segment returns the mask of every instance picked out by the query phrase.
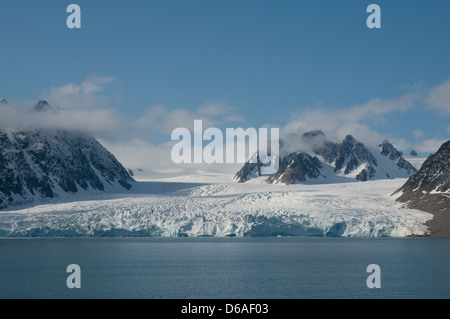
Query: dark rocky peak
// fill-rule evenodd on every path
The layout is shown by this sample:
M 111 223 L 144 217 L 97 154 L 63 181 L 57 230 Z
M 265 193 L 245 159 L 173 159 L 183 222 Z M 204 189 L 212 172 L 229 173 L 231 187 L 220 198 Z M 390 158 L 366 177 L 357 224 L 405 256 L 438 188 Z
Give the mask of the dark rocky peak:
M 43 100 L 40 100 L 33 108 L 33 110 L 37 112 L 53 110 L 52 106 L 49 105 L 47 101 Z
M 440 192 L 445 192 L 450 190 L 450 140 L 442 145 L 436 153 L 429 156 L 425 161 L 418 172 L 415 175 L 411 176 L 401 189 L 406 190 L 411 192 L 420 191 L 430 192 L 434 190 Z
M 450 196 L 448 195 L 450 191 L 450 140 L 441 145 L 436 153 L 429 156 L 423 164 L 418 172 L 409 178 L 403 186 L 393 193 L 402 193 L 396 200 L 404 203 L 407 208 L 423 210 L 434 215 L 433 219 L 427 223 L 431 232 L 432 236 L 441 237 L 450 237 Z
M 317 137 L 325 138 L 326 137 L 324 132 L 321 130 L 311 130 L 313 131 L 309 131 L 302 134 L 302 137 L 305 139 L 313 139 Z
M 244 182 L 248 180 L 248 178 L 255 174 L 257 175 L 255 176 L 261 176 L 261 169 L 264 165 L 260 160 L 259 154 L 258 154 L 256 159 L 256 163 L 254 162 L 247 161 L 244 165 L 236 174 L 234 178 L 238 180 L 238 182 Z
M 134 180 L 112 154 L 107 151 L 95 138 L 59 130 L 20 129 L 7 132 L 0 132 L 0 208 L 28 203 L 38 200 L 57 197 L 65 193 L 75 193 L 82 190 L 103 191 L 117 184 L 126 189 L 130 189 Z
M 401 169 L 402 169 L 406 170 L 408 174 L 412 174 L 417 172 L 417 169 L 409 162 L 402 157 L 400 157 L 397 163 L 397 166 Z
M 340 145 L 337 151 L 336 158 L 336 167 L 337 169 L 341 169 L 347 157 L 351 155 L 355 146 L 357 143 L 356 139 L 351 135 L 347 135 Z
M 306 181 L 306 178 L 315 179 L 322 175 L 320 171 L 323 167 L 319 159 L 308 154 L 303 152 L 298 152 L 296 153 L 292 153 L 285 157 L 280 163 L 278 171 L 267 179 L 266 182 L 270 184 L 280 182 L 287 185 L 293 184 L 297 181 Z
M 357 181 L 365 181 L 376 178 L 393 178 L 412 174 L 416 172 L 414 167 L 402 157 L 402 153 L 397 150 L 386 140 L 380 145 L 382 154 L 394 162 L 397 167 L 384 160 L 379 151 L 371 147 L 367 148 L 364 144 L 356 140 L 352 135 L 347 135 L 340 144 L 328 140 L 322 130 L 315 130 L 298 135 L 293 133 L 287 135 L 285 140 L 280 141 L 283 146 L 278 170 L 267 179 L 266 183 L 279 183 L 290 184 L 320 177 L 332 174 L 341 175 L 354 175 Z M 261 164 L 247 162 L 234 177 L 243 183 L 251 177 L 260 176 Z
M 403 153 L 402 152 L 397 150 L 386 138 L 381 145 L 380 143 L 379 147 L 381 147 L 381 149 L 380 154 L 387 157 L 391 160 L 397 162 L 397 166 L 401 169 L 407 170 L 408 174 L 415 173 L 417 170 L 407 161 L 402 157 Z M 417 157 L 417 152 L 416 155 Z
M 385 156 L 388 156 L 390 160 L 397 160 L 402 156 L 401 152 L 400 152 L 386 139 L 378 146 L 381 147 L 381 151 L 380 153 Z
M 342 145 L 350 147 L 353 147 L 358 143 L 356 139 L 351 135 L 347 135 L 344 139 L 342 143 Z
M 418 173 L 411 177 L 412 180 L 418 182 L 415 186 L 420 186 L 424 190 L 428 192 L 434 190 L 441 192 L 445 192 L 450 190 L 450 140 L 443 144 L 435 154 L 430 155 L 427 159 L 423 164 Z
M 354 147 L 353 152 L 359 159 L 375 165 L 376 166 L 378 165 L 377 162 L 376 158 L 373 155 L 366 147 L 363 143 L 359 142 L 358 141 Z
M 1 98 L 0 100 L 0 104 L 8 104 L 8 102 L 5 98 Z
M 450 140 L 448 141 L 441 145 L 441 146 L 437 152 L 438 153 L 442 153 L 444 155 L 448 155 L 450 152 Z M 447 157 L 447 162 L 450 161 L 450 157 Z
M 345 169 L 344 174 L 347 174 L 357 167 L 363 162 L 377 166 L 378 164 L 376 159 L 363 143 L 359 142 L 351 135 L 347 135 L 338 149 L 336 155 L 335 167 L 335 171 L 342 169 L 345 164 Z
M 409 155 L 415 157 L 419 155 L 417 153 L 414 149 L 412 150 L 411 150 L 409 154 L 411 154 Z
M 372 166 L 368 166 L 362 170 L 356 177 L 356 180 L 361 181 L 366 181 L 374 177 L 376 172 L 374 168 Z

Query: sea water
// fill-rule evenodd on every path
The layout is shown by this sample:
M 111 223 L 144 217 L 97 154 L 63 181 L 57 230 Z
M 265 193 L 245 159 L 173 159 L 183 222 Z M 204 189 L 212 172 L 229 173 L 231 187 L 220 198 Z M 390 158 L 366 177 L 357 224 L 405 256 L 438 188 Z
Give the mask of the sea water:
M 0 298 L 120 298 L 191 299 L 202 298 L 222 299 L 361 298 L 450 298 L 450 239 L 426 238 L 345 238 L 274 237 L 268 238 L 51 238 L 29 239 L 0 239 Z M 70 264 L 79 265 L 81 288 L 69 289 L 66 282 L 71 273 L 65 272 Z M 380 288 L 368 288 L 367 278 L 372 274 L 366 270 L 371 263 L 380 266 Z

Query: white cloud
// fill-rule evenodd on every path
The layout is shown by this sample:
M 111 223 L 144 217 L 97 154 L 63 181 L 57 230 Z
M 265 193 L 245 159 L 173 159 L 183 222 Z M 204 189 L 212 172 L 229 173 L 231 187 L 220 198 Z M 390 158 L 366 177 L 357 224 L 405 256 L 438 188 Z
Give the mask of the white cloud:
M 33 108 L 37 101 L 29 102 L 10 102 L 1 106 L 0 127 L 3 129 L 26 128 L 55 129 L 63 129 L 73 131 L 81 131 L 97 136 L 101 136 L 117 134 L 117 131 L 129 132 L 123 129 L 128 123 L 117 114 L 110 106 L 110 102 L 111 96 L 102 93 L 107 85 L 115 79 L 111 77 L 92 75 L 80 84 L 70 83 L 57 87 L 53 87 L 45 94 L 40 97 L 45 100 L 52 106 L 52 110 L 40 112 L 34 112 Z
M 416 140 L 419 139 L 423 138 L 424 134 L 425 133 L 421 130 L 413 130 L 412 132 Z
M 194 120 L 199 119 L 203 120 L 203 130 L 209 127 L 235 127 L 244 126 L 245 118 L 236 112 L 234 107 L 222 101 L 212 101 L 193 109 L 176 108 L 171 109 L 163 105 L 157 105 L 147 108 L 141 116 L 133 120 L 126 120 L 115 112 L 110 106 L 113 97 L 105 92 L 106 86 L 115 80 L 111 77 L 93 75 L 81 83 L 70 83 L 50 89 L 42 98 L 47 100 L 50 104 L 59 108 L 57 112 L 31 112 L 32 105 L 36 102 L 12 103 L 2 106 L 0 120 L 0 128 L 26 127 L 59 128 L 70 130 L 80 130 L 101 138 L 101 142 L 128 168 L 136 169 L 141 167 L 150 177 L 158 177 L 186 175 L 194 175 L 200 172 L 213 174 L 219 172 L 235 173 L 242 164 L 174 164 L 170 157 L 171 149 L 175 142 L 169 141 L 172 130 L 178 127 L 185 127 L 193 131 Z M 450 80 L 431 89 L 425 94 L 414 92 L 392 99 L 373 99 L 364 104 L 352 106 L 345 109 L 333 110 L 322 107 L 306 110 L 291 116 L 292 120 L 280 130 L 280 137 L 286 139 L 291 132 L 299 135 L 307 131 L 322 129 L 330 140 L 341 141 L 348 133 L 368 145 L 377 145 L 387 137 L 399 149 L 406 150 L 411 148 L 412 143 L 404 139 L 384 135 L 373 129 L 371 124 L 385 121 L 385 116 L 397 112 L 405 112 L 419 105 L 425 101 L 427 106 L 442 111 L 449 111 L 450 99 Z M 415 138 L 414 148 L 419 152 L 435 152 L 444 141 L 436 138 L 423 140 L 424 132 L 418 129 L 413 131 Z M 164 136 L 161 143 L 149 143 L 146 139 L 155 135 Z M 293 140 L 291 148 L 304 147 Z M 446 132 L 450 134 L 450 125 Z
M 352 108 L 335 110 L 321 109 L 308 110 L 295 116 L 295 119 L 283 127 L 281 135 L 285 138 L 291 133 L 300 134 L 308 131 L 320 129 L 326 134 L 329 139 L 336 141 L 342 140 L 346 135 L 351 134 L 357 139 L 369 144 L 378 144 L 383 141 L 386 137 L 370 128 L 367 122 L 382 120 L 382 115 L 388 114 L 395 111 L 403 112 L 415 106 L 414 102 L 420 96 L 413 94 L 403 96 L 397 99 L 389 100 L 374 99 L 365 104 L 351 107 Z
M 102 95 L 105 86 L 115 80 L 113 77 L 92 75 L 80 84 L 70 83 L 60 86 L 51 88 L 48 93 L 44 94 L 41 99 L 47 100 L 53 106 L 66 109 L 78 108 L 94 108 L 103 107 L 108 105 L 109 99 L 106 95 Z
M 345 109 L 331 110 L 323 107 L 307 110 L 292 116 L 293 120 L 283 127 L 280 132 L 282 139 L 293 132 L 300 134 L 307 131 L 319 129 L 325 132 L 328 138 L 340 142 L 347 134 L 351 134 L 357 139 L 368 145 L 377 145 L 387 137 L 399 150 L 409 150 L 414 144 L 403 138 L 398 138 L 391 136 L 386 136 L 373 129 L 371 124 L 385 121 L 385 116 L 408 111 L 418 106 L 431 96 L 436 97 L 440 91 L 432 89 L 428 95 L 418 92 L 409 93 L 393 99 L 373 99 L 364 104 L 353 106 Z M 141 134 L 139 138 L 121 142 L 101 141 L 127 167 L 135 169 L 140 168 L 144 170 L 147 176 L 155 178 L 173 176 L 204 174 L 221 172 L 233 175 L 242 164 L 174 164 L 170 157 L 171 149 L 175 142 L 168 141 L 157 145 L 144 141 Z M 194 120 L 200 118 L 203 122 L 203 129 L 210 127 L 218 127 L 232 123 L 237 126 L 245 120 L 242 116 L 235 114 L 232 106 L 222 102 L 211 102 L 203 105 L 194 110 L 189 110 L 181 108 L 170 109 L 162 105 L 153 106 L 147 109 L 144 114 L 135 121 L 133 126 L 141 132 L 164 134 L 169 136 L 173 129 L 180 127 L 185 127 L 192 131 Z M 439 139 L 432 139 L 422 140 L 425 133 L 418 129 L 413 131 L 416 141 L 413 148 L 422 153 L 435 152 L 444 141 Z M 294 148 L 299 145 L 290 145 Z
M 428 139 L 420 141 L 416 143 L 415 144 L 415 150 L 419 152 L 426 153 L 434 153 L 439 149 L 441 145 L 447 141 L 448 140 L 443 139 L 433 138 L 432 139 Z
M 171 148 L 177 142 L 169 140 L 172 130 L 178 127 L 185 127 L 193 131 L 194 120 L 199 119 L 203 121 L 203 130 L 209 127 L 214 127 L 244 122 L 245 118 L 234 112 L 234 107 L 224 102 L 209 102 L 193 110 L 189 110 L 181 108 L 170 109 L 161 104 L 148 108 L 143 115 L 135 119 L 124 119 L 110 107 L 112 96 L 104 93 L 107 85 L 112 82 L 114 78 L 94 75 L 79 84 L 70 83 L 52 88 L 42 96 L 55 110 L 37 112 L 33 111 L 33 107 L 38 101 L 2 104 L 0 111 L 0 131 L 18 128 L 62 129 L 72 131 L 79 131 L 93 135 L 128 168 L 136 169 L 140 168 L 144 170 L 144 174 L 153 178 L 184 175 L 195 175 L 200 172 L 213 175 L 222 172 L 231 174 L 239 169 L 242 164 L 174 164 L 171 159 Z M 157 135 L 165 135 L 159 144 L 149 143 L 148 138 Z
M 1 107 L 0 128 L 5 130 L 29 128 L 52 129 L 63 129 L 71 131 L 80 131 L 94 135 L 108 135 L 113 134 L 125 124 L 116 113 L 110 109 L 57 109 L 53 111 L 49 110 L 40 112 L 34 112 L 33 107 L 36 102 L 22 102 L 20 103 L 10 103 Z
M 310 109 L 292 116 L 294 119 L 281 129 L 281 137 L 287 147 L 287 151 L 301 150 L 308 150 L 308 145 L 299 144 L 299 140 L 297 137 L 305 132 L 320 129 L 326 134 L 327 139 L 337 142 L 342 141 L 346 135 L 351 134 L 358 140 L 369 146 L 379 145 L 384 139 L 388 139 L 397 148 L 401 150 L 408 150 L 412 144 L 403 138 L 397 138 L 394 136 L 387 136 L 378 132 L 372 128 L 370 124 L 385 122 L 385 116 L 397 112 L 405 112 L 415 107 L 424 98 L 421 93 L 415 92 L 403 95 L 397 98 L 389 99 L 373 99 L 364 104 L 354 106 L 344 109 L 332 110 L 321 107 L 314 109 Z M 415 132 L 420 135 L 419 131 Z
M 184 109 L 169 109 L 162 105 L 158 105 L 148 108 L 144 114 L 136 120 L 136 125 L 141 129 L 148 129 L 155 133 L 170 135 L 175 128 L 184 127 L 192 131 L 193 130 L 194 120 L 202 120 L 203 128 L 215 127 L 233 123 L 240 123 L 245 121 L 244 117 L 234 113 L 234 108 L 228 104 L 222 103 L 208 103 L 192 111 Z
M 211 181 L 218 175 L 223 174 L 232 178 L 243 164 L 208 164 L 204 163 L 198 164 L 175 164 L 171 158 L 171 150 L 175 142 L 167 142 L 156 145 L 140 139 L 134 139 L 126 141 L 126 143 L 100 139 L 101 144 L 107 148 L 127 169 L 133 170 L 136 175 L 145 179 L 155 179 L 176 177 L 185 176 L 203 176 L 208 175 L 212 176 Z M 199 183 L 204 180 L 198 180 Z
M 449 80 L 439 85 L 434 87 L 430 90 L 426 99 L 426 103 L 427 103 L 429 107 L 436 109 L 446 114 L 450 114 L 450 80 Z
M 374 120 L 377 116 L 378 117 L 394 112 L 404 112 L 411 109 L 415 106 L 416 102 L 422 99 L 423 97 L 421 93 L 414 92 L 400 96 L 399 98 L 389 99 L 378 99 L 380 98 L 373 99 L 362 105 L 354 106 L 345 111 L 345 115 L 353 120 L 359 120 L 370 119 Z

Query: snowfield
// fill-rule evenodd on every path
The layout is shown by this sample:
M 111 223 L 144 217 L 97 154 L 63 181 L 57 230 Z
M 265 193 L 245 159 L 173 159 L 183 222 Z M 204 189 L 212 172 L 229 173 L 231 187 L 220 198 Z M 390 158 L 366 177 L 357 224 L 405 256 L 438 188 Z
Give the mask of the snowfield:
M 358 182 L 323 184 L 270 185 L 265 183 L 263 177 L 243 183 L 231 182 L 213 184 L 185 182 L 135 182 L 131 191 L 124 193 L 102 193 L 78 195 L 32 206 L 0 210 L 0 237 L 59 236 L 220 236 L 332 236 L 365 237 L 426 235 L 428 230 L 424 223 L 432 218 L 432 214 L 410 209 L 403 209 L 390 194 L 406 182 L 405 178 Z

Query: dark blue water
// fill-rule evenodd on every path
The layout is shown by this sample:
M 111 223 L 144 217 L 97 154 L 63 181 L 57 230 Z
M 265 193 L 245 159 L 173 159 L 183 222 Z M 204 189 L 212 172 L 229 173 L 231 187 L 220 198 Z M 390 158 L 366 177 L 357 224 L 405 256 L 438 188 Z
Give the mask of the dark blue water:
M 0 239 L 0 298 L 228 298 L 283 298 L 450 298 L 450 239 L 418 238 L 373 238 L 361 239 L 339 238 L 127 238 L 103 239 Z M 81 289 L 69 289 L 66 285 L 66 267 L 70 264 L 78 264 L 81 268 Z M 381 269 L 381 288 L 369 289 L 365 282 L 370 274 L 365 271 L 369 264 L 378 264 Z

